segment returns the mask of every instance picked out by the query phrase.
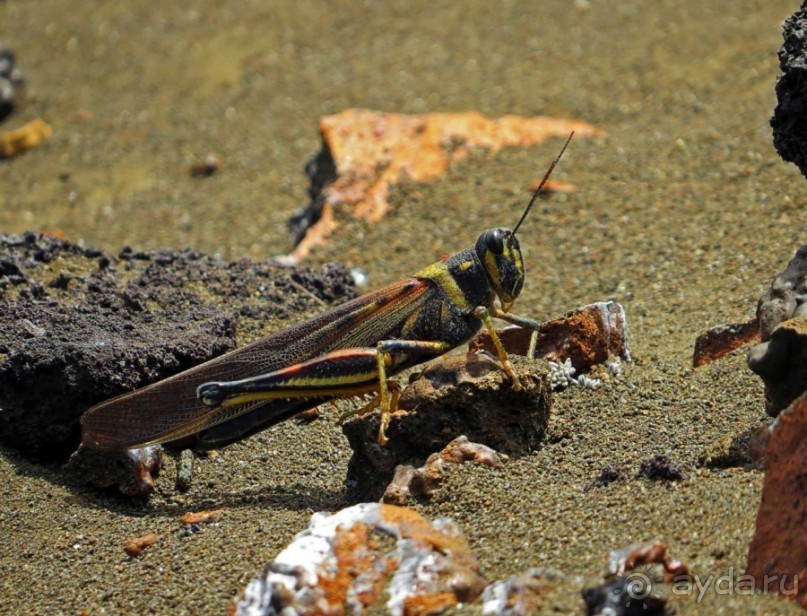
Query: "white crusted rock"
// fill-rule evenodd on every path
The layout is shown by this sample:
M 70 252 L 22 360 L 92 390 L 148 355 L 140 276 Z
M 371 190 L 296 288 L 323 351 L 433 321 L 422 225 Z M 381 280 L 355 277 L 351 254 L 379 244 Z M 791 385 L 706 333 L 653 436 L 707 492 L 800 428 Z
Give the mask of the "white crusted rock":
M 310 523 L 258 578 L 250 583 L 235 601 L 234 612 L 240 616 L 337 614 L 362 612 L 371 606 L 382 607 L 390 614 L 401 615 L 447 608 L 476 599 L 482 592 L 486 582 L 479 573 L 479 565 L 458 528 L 451 520 L 443 518 L 431 523 L 412 510 L 378 503 L 364 503 L 343 510 L 333 515 L 321 513 L 313 515 Z

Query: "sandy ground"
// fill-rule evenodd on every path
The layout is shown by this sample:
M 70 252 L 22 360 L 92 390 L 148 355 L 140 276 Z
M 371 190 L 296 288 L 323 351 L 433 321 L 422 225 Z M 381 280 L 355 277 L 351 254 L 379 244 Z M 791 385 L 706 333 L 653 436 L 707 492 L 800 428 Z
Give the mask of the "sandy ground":
M 703 451 L 721 439 L 739 437 L 765 422 L 762 383 L 746 369 L 743 351 L 697 371 L 690 368 L 695 336 L 716 325 L 747 320 L 759 296 L 804 240 L 803 177 L 770 146 L 770 128 L 781 21 L 799 7 L 795 0 L 672 1 L 412 2 L 123 2 L 0 0 L 0 37 L 12 45 L 29 80 L 23 108 L 2 126 L 6 130 L 40 115 L 54 125 L 54 135 L 42 148 L 0 165 L 0 233 L 52 229 L 114 253 L 127 243 L 139 249 L 188 246 L 234 258 L 264 258 L 289 250 L 286 219 L 307 198 L 303 164 L 319 148 L 318 117 L 354 106 L 409 113 L 477 110 L 494 117 L 508 113 L 582 118 L 607 132 L 607 138 L 575 140 L 555 176 L 581 190 L 542 201 L 521 232 L 529 276 L 517 310 L 541 320 L 592 301 L 614 298 L 626 306 L 636 362 L 621 377 L 595 392 L 571 390 L 556 396 L 546 445 L 529 457 L 511 460 L 502 470 L 461 467 L 433 500 L 416 506 L 427 518 L 449 515 L 459 522 L 491 580 L 534 566 L 553 567 L 595 583 L 603 574 L 606 551 L 656 537 L 705 579 L 742 574 L 763 479 L 763 472 L 749 464 L 719 469 L 697 464 Z M 283 425 L 197 463 L 196 482 L 186 495 L 174 492 L 171 464 L 149 506 L 135 505 L 69 482 L 59 468 L 30 464 L 12 450 L 0 450 L 0 528 L 0 599 L 4 613 L 222 613 L 238 590 L 305 526 L 311 513 L 346 506 L 342 483 L 350 450 L 333 416 L 308 426 Z M 375 288 L 471 244 L 484 227 L 512 224 L 528 198 L 527 187 L 543 170 L 561 143 L 556 140 L 534 148 L 471 157 L 432 183 L 403 185 L 393 194 L 393 212 L 377 227 L 345 221 L 329 246 L 312 255 L 311 264 L 340 259 L 364 270 Z M 699 601 L 674 598 L 680 613 L 780 613 L 796 607 L 775 597 L 708 593 Z M 679 483 L 629 479 L 591 490 L 585 489 L 607 464 L 635 473 L 640 462 L 660 453 L 685 466 L 689 478 Z M 222 523 L 182 537 L 179 517 L 184 511 L 227 507 Z M 546 600 L 546 610 L 580 613 L 579 584 L 562 584 Z M 163 539 L 136 560 L 125 556 L 121 542 L 151 531 Z M 211 151 L 223 158 L 223 169 L 210 179 L 191 178 L 187 170 Z

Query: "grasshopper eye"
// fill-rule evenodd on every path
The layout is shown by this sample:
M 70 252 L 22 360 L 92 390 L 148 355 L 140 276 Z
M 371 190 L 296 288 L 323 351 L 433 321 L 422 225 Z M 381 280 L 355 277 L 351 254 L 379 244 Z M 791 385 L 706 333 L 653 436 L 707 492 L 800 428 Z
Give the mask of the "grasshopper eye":
M 502 231 L 499 229 L 493 229 L 487 231 L 484 236 L 484 241 L 486 248 L 495 254 L 502 254 L 504 250 L 504 243 Z

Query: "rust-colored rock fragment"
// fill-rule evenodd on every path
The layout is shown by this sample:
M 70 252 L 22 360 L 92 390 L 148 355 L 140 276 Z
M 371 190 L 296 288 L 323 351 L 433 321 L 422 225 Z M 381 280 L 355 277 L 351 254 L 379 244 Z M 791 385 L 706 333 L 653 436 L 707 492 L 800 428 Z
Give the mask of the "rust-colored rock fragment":
M 635 544 L 619 550 L 612 551 L 609 555 L 609 565 L 606 577 L 621 576 L 636 568 L 653 564 L 659 564 L 663 566 L 664 570 L 665 581 L 683 581 L 683 577 L 690 578 L 689 568 L 681 562 L 668 556 L 666 552 L 666 547 L 660 540 L 652 540 L 642 544 Z
M 556 193 L 565 194 L 577 192 L 578 188 L 575 184 L 567 183 L 549 179 L 544 184 L 541 194 L 554 194 Z M 529 187 L 529 192 L 533 193 L 537 190 L 541 183 L 541 178 L 531 183 Z
M 222 508 L 220 509 L 195 512 L 188 512 L 183 515 L 180 520 L 183 525 L 203 524 L 206 523 L 217 522 L 221 517 L 225 510 Z
M 602 585 L 583 589 L 582 595 L 587 607 L 586 614 L 611 614 L 625 616 L 632 614 L 653 614 L 661 616 L 667 613 L 667 599 L 657 585 L 663 582 L 681 584 L 692 584 L 692 577 L 688 567 L 680 561 L 673 559 L 666 554 L 666 547 L 657 539 L 641 544 L 635 544 L 611 552 L 608 557 L 609 566 Z
M 720 359 L 729 353 L 739 348 L 759 342 L 760 336 L 758 319 L 756 317 L 746 322 L 720 326 L 713 328 L 702 334 L 696 339 L 693 357 L 693 367 L 699 367 Z
M 444 477 L 443 468 L 446 463 L 459 464 L 468 462 L 485 465 L 495 469 L 502 465 L 501 459 L 493 449 L 484 445 L 470 442 L 468 438 L 463 435 L 450 442 L 441 452 L 430 455 L 423 466 L 417 469 L 409 465 L 400 465 L 395 469 L 395 473 L 392 481 L 387 487 L 382 498 L 383 503 L 403 505 L 410 496 L 430 498 L 443 482 Z
M 295 261 L 303 260 L 313 247 L 323 242 L 334 228 L 333 208 L 349 205 L 354 215 L 372 222 L 380 221 L 389 208 L 388 197 L 390 188 L 405 178 L 420 182 L 444 174 L 452 162 L 462 158 L 475 149 L 480 148 L 495 152 L 504 147 L 525 147 L 537 144 L 551 137 L 567 137 L 572 130 L 579 136 L 602 136 L 603 132 L 589 124 L 578 120 L 508 115 L 497 119 L 490 119 L 477 112 L 460 113 L 406 114 L 385 113 L 364 109 L 350 109 L 337 114 L 323 117 L 319 123 L 324 147 L 315 160 L 318 169 L 309 171 L 313 183 L 323 185 L 312 191 L 311 212 L 304 217 L 307 222 L 292 256 Z
M 615 302 L 601 302 L 583 306 L 561 317 L 540 324 L 534 357 L 560 363 L 569 358 L 576 370 L 583 370 L 604 362 L 611 355 L 630 360 L 630 351 L 627 339 L 627 322 L 623 307 Z M 497 331 L 506 351 L 512 354 L 527 355 L 532 330 L 516 326 L 512 326 Z M 495 348 L 488 332 L 482 331 L 470 344 L 472 349 L 482 348 L 495 354 Z
M 145 549 L 158 542 L 161 538 L 160 536 L 154 533 L 149 533 L 143 536 L 124 540 L 123 548 L 127 555 L 133 558 L 138 557 Z
M 222 160 L 216 153 L 209 153 L 203 161 L 195 163 L 190 167 L 190 175 L 193 177 L 211 177 L 219 171 L 222 165 Z
M 777 592 L 791 598 L 798 596 L 807 597 L 807 473 L 807 394 L 803 394 L 787 409 L 780 414 L 774 426 L 765 452 L 766 470 L 761 502 L 757 514 L 755 532 L 749 548 L 746 573 L 753 577 L 756 587 L 768 592 Z
M 41 119 L 37 118 L 17 129 L 8 132 L 0 133 L 0 158 L 10 158 L 32 148 L 36 147 L 52 134 L 53 130 L 51 126 Z

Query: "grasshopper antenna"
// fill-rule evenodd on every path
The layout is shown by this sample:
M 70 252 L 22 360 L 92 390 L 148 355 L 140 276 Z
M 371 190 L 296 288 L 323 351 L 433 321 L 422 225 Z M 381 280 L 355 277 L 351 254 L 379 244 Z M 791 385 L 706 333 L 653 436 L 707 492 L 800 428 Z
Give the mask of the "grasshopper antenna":
M 562 148 L 550 165 L 533 195 L 529 203 L 518 222 L 511 233 L 515 235 L 521 224 L 522 224 L 548 180 L 555 167 L 561 158 L 574 135 L 574 130 L 569 135 Z

